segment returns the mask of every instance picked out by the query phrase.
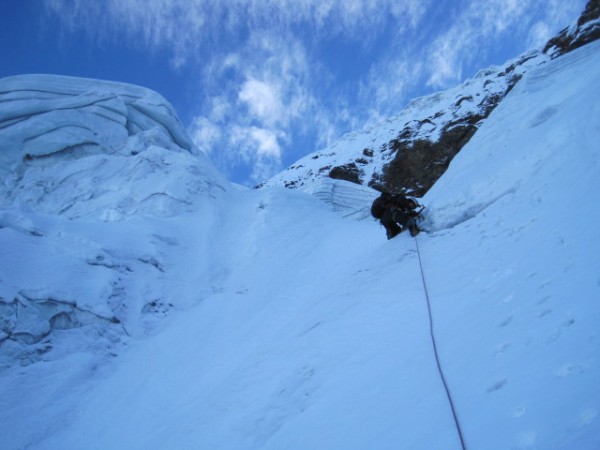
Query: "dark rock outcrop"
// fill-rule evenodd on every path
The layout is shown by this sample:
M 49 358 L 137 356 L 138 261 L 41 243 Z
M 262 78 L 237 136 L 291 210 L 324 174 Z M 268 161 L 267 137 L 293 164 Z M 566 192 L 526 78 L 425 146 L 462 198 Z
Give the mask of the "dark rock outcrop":
M 455 156 L 469 141 L 480 125 L 515 85 L 522 76 L 513 74 L 516 68 L 530 59 L 523 58 L 498 75 L 507 78 L 508 82 L 504 91 L 491 93 L 484 96 L 477 106 L 476 110 L 463 115 L 457 114 L 454 118 L 444 125 L 437 140 L 416 139 L 408 126 L 399 135 L 397 139 L 390 141 L 387 145 L 395 154 L 394 160 L 383 166 L 382 176 L 374 176 L 368 185 L 376 189 L 422 197 L 444 173 Z M 460 97 L 454 106 L 458 109 L 464 101 L 473 101 L 473 97 Z M 420 120 L 419 125 L 426 123 L 434 124 L 435 116 L 430 119 Z
M 396 158 L 389 164 L 384 167 L 383 174 L 383 180 L 371 180 L 370 186 L 378 190 L 387 190 L 422 197 L 447 169 L 452 159 L 469 140 L 477 129 L 474 125 L 460 125 L 444 130 L 439 140 L 434 142 L 426 140 L 406 141 L 398 140 L 391 143 L 396 152 Z
M 341 166 L 337 166 L 331 169 L 329 173 L 329 177 L 333 179 L 338 179 L 347 181 L 352 182 L 357 184 L 361 184 L 361 171 L 357 166 L 355 162 L 347 164 Z

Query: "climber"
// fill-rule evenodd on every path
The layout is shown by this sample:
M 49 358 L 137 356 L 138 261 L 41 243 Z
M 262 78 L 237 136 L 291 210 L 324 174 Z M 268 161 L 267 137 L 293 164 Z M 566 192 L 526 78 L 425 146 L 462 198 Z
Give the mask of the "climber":
M 379 219 L 381 223 L 386 229 L 387 238 L 391 239 L 399 234 L 405 229 L 409 229 L 411 236 L 415 236 L 421 231 L 417 225 L 417 221 L 420 217 L 419 212 L 415 210 L 420 206 L 416 200 L 399 194 L 395 195 L 387 192 L 383 192 L 380 196 L 374 200 L 371 209 L 371 213 L 375 218 Z

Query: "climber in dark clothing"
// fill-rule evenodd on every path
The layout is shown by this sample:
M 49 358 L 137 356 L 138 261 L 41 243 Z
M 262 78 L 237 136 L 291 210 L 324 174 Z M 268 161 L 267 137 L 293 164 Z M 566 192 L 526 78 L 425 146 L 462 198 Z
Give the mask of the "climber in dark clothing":
M 384 192 L 378 197 L 374 201 L 371 208 L 371 212 L 374 217 L 380 219 L 381 224 L 386 228 L 387 239 L 391 239 L 407 228 L 410 232 L 411 236 L 416 236 L 420 231 L 417 222 L 420 213 L 415 210 L 420 206 L 416 200 L 399 194 L 396 195 Z

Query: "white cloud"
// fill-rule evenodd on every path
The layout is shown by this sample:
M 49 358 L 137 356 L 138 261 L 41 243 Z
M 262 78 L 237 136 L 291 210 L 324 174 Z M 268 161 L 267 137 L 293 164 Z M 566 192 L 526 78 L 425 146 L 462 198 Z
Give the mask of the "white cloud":
M 247 161 L 250 161 L 256 156 L 273 159 L 276 162 L 280 162 L 282 152 L 279 143 L 279 139 L 286 137 L 283 133 L 254 126 L 245 127 L 241 126 L 235 126 L 230 129 L 229 138 L 229 144 L 238 148 L 238 155 Z
M 419 60 L 413 59 L 402 53 L 395 59 L 381 61 L 372 67 L 365 82 L 360 87 L 360 102 L 370 106 L 367 117 L 371 122 L 380 120 L 387 115 L 398 112 L 404 106 L 402 102 L 421 77 L 423 66 Z
M 408 24 L 414 27 L 425 14 L 424 0 L 265 0 L 258 1 L 232 0 L 221 2 L 200 0 L 107 0 L 92 3 L 88 0 L 43 0 L 47 11 L 61 20 L 69 30 L 84 30 L 96 37 L 117 40 L 125 36 L 138 44 L 142 44 L 156 50 L 169 50 L 173 67 L 180 67 L 195 59 L 202 49 L 225 38 L 234 38 L 240 35 L 240 30 L 247 26 L 251 31 L 268 29 L 277 35 L 282 32 L 286 32 L 294 25 L 308 25 L 313 38 L 336 35 L 363 40 L 391 19 L 401 26 Z
M 576 20 L 583 9 L 588 0 L 575 0 L 568 2 L 561 0 L 546 0 L 546 14 L 537 21 L 531 28 L 527 36 L 527 45 L 531 48 L 541 47 L 562 28 L 570 25 L 570 22 Z
M 462 80 L 463 76 L 463 67 L 481 57 L 483 53 L 487 51 L 489 45 L 493 45 L 497 42 L 500 35 L 521 19 L 522 14 L 533 0 L 477 0 L 468 3 L 467 7 L 461 10 L 458 16 L 449 28 L 435 39 L 428 51 L 428 62 L 430 66 L 431 73 L 427 81 L 428 85 L 435 88 L 441 88 Z
M 211 141 L 211 155 L 225 165 L 233 166 L 242 164 L 262 167 L 254 173 L 264 174 L 275 168 L 280 169 L 282 161 L 293 137 L 308 127 L 317 128 L 320 123 L 311 119 L 320 114 L 320 108 L 312 89 L 316 64 L 310 64 L 304 47 L 293 35 L 275 36 L 269 33 L 256 31 L 243 46 L 237 47 L 235 52 L 226 53 L 206 67 L 203 73 L 202 85 L 205 98 L 201 100 L 202 110 L 199 114 L 222 131 L 221 141 Z M 197 131 L 196 136 L 204 136 Z
M 278 173 L 281 169 L 280 165 L 273 164 L 273 162 L 267 159 L 259 159 L 253 164 L 249 178 L 252 184 L 256 185 L 272 177 Z
M 541 47 L 544 43 L 548 41 L 552 34 L 551 30 L 549 26 L 546 22 L 540 21 L 534 24 L 529 33 L 527 40 L 529 47 L 534 48 Z
M 232 106 L 230 105 L 226 96 L 219 95 L 212 98 L 209 105 L 211 118 L 217 121 L 223 121 L 231 114 Z
M 200 68 L 202 76 L 197 117 L 190 126 L 194 139 L 206 152 L 224 152 L 225 129 L 235 127 L 271 130 L 278 138 L 278 150 L 283 156 L 288 140 L 295 134 L 314 133 L 319 142 L 329 141 L 339 128 L 336 124 L 356 122 L 349 114 L 341 115 L 339 104 L 325 104 L 321 96 L 332 76 L 309 53 L 309 48 L 324 39 L 338 38 L 349 39 L 361 46 L 371 46 L 379 31 L 391 23 L 399 30 L 418 26 L 432 0 L 230 0 L 223 2 L 200 0 L 107 0 L 91 3 L 86 0 L 44 0 L 48 11 L 61 20 L 70 32 L 84 30 L 96 39 L 109 39 L 145 47 L 153 51 L 167 51 L 172 67 L 180 70 L 190 64 Z M 265 140 L 252 139 L 262 154 L 274 153 L 275 146 L 265 144 Z M 301 34 L 293 35 L 291 29 L 301 30 Z
M 242 85 L 239 93 L 238 98 L 248 109 L 251 114 L 261 121 L 269 125 L 279 122 L 283 114 L 283 106 L 277 88 L 271 84 L 251 78 Z
M 428 65 L 431 72 L 426 84 L 434 88 L 443 87 L 449 83 L 456 82 L 462 78 L 462 62 L 460 58 L 464 51 L 472 51 L 467 49 L 472 45 L 471 41 L 463 36 L 453 36 L 453 34 L 463 34 L 456 29 L 453 33 L 449 33 L 442 39 L 438 39 L 429 50 L 428 61 Z
M 278 135 L 283 136 L 283 133 L 279 133 L 268 130 L 255 127 L 251 127 L 249 130 L 249 137 L 256 143 L 256 154 L 260 157 L 268 157 L 277 162 L 280 162 L 281 156 L 281 148 L 278 141 Z
M 251 165 L 251 170 L 250 181 L 254 184 L 261 182 L 271 177 L 281 170 L 281 157 L 282 153 L 280 141 L 286 138 L 285 133 L 275 130 L 271 130 L 254 126 L 247 127 L 235 126 L 230 131 L 228 145 L 230 150 L 227 157 L 235 164 L 238 158 Z
M 194 118 L 190 127 L 189 128 L 190 135 L 193 141 L 204 153 L 209 154 L 213 151 L 214 147 L 222 138 L 222 132 L 220 127 L 216 125 L 207 118 L 203 116 L 199 116 Z

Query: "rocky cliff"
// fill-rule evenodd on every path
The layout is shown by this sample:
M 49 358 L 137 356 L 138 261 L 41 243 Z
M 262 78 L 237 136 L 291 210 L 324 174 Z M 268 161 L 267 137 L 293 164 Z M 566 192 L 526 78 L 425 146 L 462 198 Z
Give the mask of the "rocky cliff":
M 591 0 L 578 20 L 549 41 L 542 49 L 532 50 L 498 67 L 493 67 L 480 71 L 475 77 L 452 89 L 413 100 L 397 115 L 359 132 L 348 134 L 331 146 L 303 158 L 284 171 L 257 187 L 280 186 L 310 190 L 312 185 L 325 178 L 340 179 L 382 190 L 405 193 L 419 197 L 423 196 L 446 170 L 454 157 L 471 138 L 494 109 L 507 95 L 526 71 L 588 43 L 600 37 L 600 0 Z

